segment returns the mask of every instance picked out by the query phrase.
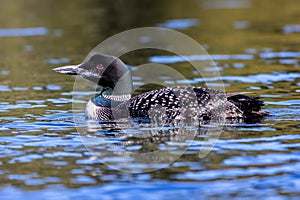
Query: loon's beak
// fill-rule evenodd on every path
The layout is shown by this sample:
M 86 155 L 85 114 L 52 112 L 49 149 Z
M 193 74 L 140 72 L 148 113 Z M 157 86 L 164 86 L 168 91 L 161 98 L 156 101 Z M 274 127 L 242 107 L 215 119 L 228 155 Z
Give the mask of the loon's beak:
M 80 65 L 71 65 L 67 66 L 64 66 L 52 69 L 53 71 L 64 74 L 73 75 L 78 75 L 80 71 L 79 66 Z
M 91 81 L 95 83 L 99 83 L 99 81 L 102 77 L 99 75 L 94 73 L 93 71 L 84 69 L 80 67 L 82 65 L 80 64 L 78 65 L 74 65 L 64 66 L 52 69 L 53 71 L 64 74 L 71 75 L 77 75 L 81 77 Z

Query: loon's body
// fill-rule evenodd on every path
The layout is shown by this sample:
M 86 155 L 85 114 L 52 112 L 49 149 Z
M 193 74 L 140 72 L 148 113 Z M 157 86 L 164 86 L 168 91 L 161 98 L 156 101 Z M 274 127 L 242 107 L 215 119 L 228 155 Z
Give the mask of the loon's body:
M 86 116 L 88 119 L 101 120 L 113 120 L 117 118 L 150 118 L 159 116 L 169 120 L 177 119 L 183 116 L 193 117 L 202 120 L 210 119 L 214 117 L 237 119 L 249 119 L 261 117 L 269 114 L 261 110 L 261 106 L 263 106 L 263 102 L 256 98 L 249 97 L 240 93 L 228 93 L 218 90 L 196 87 L 178 87 L 164 88 L 147 92 L 137 96 L 131 97 L 132 87 L 130 71 L 122 61 L 115 57 L 102 54 L 95 54 L 86 62 L 78 65 L 55 68 L 54 71 L 66 74 L 75 75 L 79 75 L 103 87 L 103 91 L 88 101 L 86 108 Z

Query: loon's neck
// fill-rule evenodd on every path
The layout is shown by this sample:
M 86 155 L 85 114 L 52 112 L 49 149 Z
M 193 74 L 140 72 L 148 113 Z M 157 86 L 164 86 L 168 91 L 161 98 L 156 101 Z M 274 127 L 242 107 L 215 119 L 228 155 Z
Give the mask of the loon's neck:
M 130 99 L 131 98 L 131 94 L 114 94 L 114 92 L 112 88 L 103 88 L 103 89 L 100 94 L 103 97 L 110 100 L 115 101 L 126 101 Z
M 98 106 L 105 107 L 111 107 L 112 105 L 112 101 L 116 103 L 118 102 L 122 102 L 127 101 L 131 98 L 131 94 L 114 94 L 112 88 L 103 88 L 103 89 L 98 95 L 93 98 L 92 99 L 93 103 Z

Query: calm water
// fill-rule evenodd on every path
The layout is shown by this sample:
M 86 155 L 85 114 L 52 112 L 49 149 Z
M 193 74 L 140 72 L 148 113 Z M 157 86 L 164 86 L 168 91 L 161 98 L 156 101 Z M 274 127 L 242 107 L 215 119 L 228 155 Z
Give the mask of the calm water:
M 64 1 L 53 0 L 35 1 L 21 1 L 1 0 L 0 5 L 1 14 L 0 23 L 0 171 L 0 199 L 95 199 L 189 199 L 259 197 L 274 199 L 297 199 L 300 194 L 300 130 L 299 126 L 300 100 L 300 74 L 299 70 L 300 52 L 300 22 L 299 1 L 260 0 L 193 0 L 184 2 L 175 0 L 159 1 L 98 1 L 94 0 Z M 203 158 L 199 158 L 199 152 L 203 151 L 203 142 L 208 136 L 208 127 L 189 126 L 183 128 L 149 127 L 145 124 L 140 126 L 123 124 L 118 127 L 111 125 L 93 128 L 84 123 L 80 124 L 79 130 L 89 129 L 88 132 L 77 132 L 75 120 L 82 118 L 82 114 L 74 109 L 74 119 L 72 109 L 72 95 L 86 97 L 92 94 L 88 89 L 86 93 L 73 93 L 74 78 L 54 73 L 50 70 L 58 66 L 81 62 L 93 47 L 108 37 L 125 30 L 145 26 L 165 27 L 181 31 L 202 44 L 217 64 L 218 68 L 206 68 L 207 71 L 218 70 L 227 92 L 248 91 L 259 96 L 266 102 L 265 110 L 273 114 L 273 116 L 254 123 L 225 124 L 218 140 L 211 152 Z M 204 86 L 203 80 L 189 68 L 186 62 L 178 57 L 161 52 L 148 50 L 132 52 L 123 58 L 128 65 L 135 66 L 148 62 L 158 62 L 171 66 L 185 75 L 189 83 L 196 86 Z M 132 164 L 109 155 L 102 157 L 105 162 L 122 169 L 133 169 L 137 172 L 152 168 L 165 167 L 159 170 L 142 173 L 129 173 L 117 170 L 98 161 L 92 151 L 100 153 L 104 150 L 110 152 L 126 150 L 133 152 L 149 152 L 161 149 L 160 157 L 178 156 L 177 160 L 169 165 L 159 161 L 151 165 L 135 160 L 131 160 Z M 134 85 L 143 84 L 143 77 L 134 77 Z M 181 85 L 184 81 L 175 79 L 170 85 Z M 196 55 L 190 55 L 189 60 L 203 59 Z M 213 84 L 216 80 L 212 76 L 207 82 Z M 139 134 L 148 136 L 142 140 Z M 195 141 L 189 137 L 195 133 Z M 141 91 L 151 89 L 146 86 Z M 180 157 L 182 148 L 186 150 Z M 77 104 L 84 105 L 80 100 Z

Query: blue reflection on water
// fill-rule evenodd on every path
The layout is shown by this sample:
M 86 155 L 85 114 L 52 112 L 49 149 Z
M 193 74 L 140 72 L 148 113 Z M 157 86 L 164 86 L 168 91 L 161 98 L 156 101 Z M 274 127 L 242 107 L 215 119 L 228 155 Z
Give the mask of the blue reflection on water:
M 176 55 L 172 56 L 153 56 L 149 58 L 150 63 L 151 62 L 160 63 L 175 63 L 191 61 L 195 61 L 218 60 L 252 60 L 254 57 L 254 55 L 250 54 L 237 54 L 229 55 L 223 54 L 225 55 L 219 54 L 212 54 L 210 55 L 199 55 L 179 56 Z
M 300 58 L 300 52 L 284 51 L 282 52 L 268 52 L 262 53 L 260 54 L 260 58 L 264 59 L 281 58 Z
M 260 83 L 269 84 L 278 82 L 283 81 L 294 81 L 298 78 L 300 78 L 300 73 L 273 72 L 275 73 L 265 74 L 260 74 L 244 76 L 229 76 L 213 77 L 199 78 L 189 79 L 179 80 L 175 82 L 179 84 L 185 83 L 189 83 L 194 84 L 201 82 L 209 82 L 220 81 L 220 80 L 224 81 L 233 82 L 252 83 Z
M 250 0 L 225 0 L 227 1 L 219 0 L 204 0 L 202 4 L 203 8 L 208 9 L 222 9 L 245 8 L 250 8 L 252 5 L 252 1 Z
M 200 22 L 196 19 L 175 19 L 171 20 L 167 20 L 166 22 L 158 24 L 157 27 L 160 27 L 173 29 L 182 30 L 186 29 L 190 27 L 197 26 L 199 23 Z
M 0 37 L 14 37 L 29 36 L 33 36 L 44 35 L 48 34 L 48 29 L 44 27 L 32 27 L 28 28 L 20 28 L 4 29 L 0 29 Z
M 300 190 L 300 186 L 295 178 L 290 175 L 278 174 L 277 176 L 267 177 L 248 177 L 240 179 L 236 179 L 200 182 L 180 182 L 181 178 L 174 175 L 174 179 L 177 180 L 172 182 L 168 181 L 134 181 L 126 182 L 116 181 L 105 184 L 99 186 L 81 187 L 74 190 L 65 188 L 61 186 L 51 185 L 39 191 L 26 191 L 26 192 L 15 187 L 5 187 L 0 190 L 3 198 L 6 199 L 17 200 L 25 196 L 33 200 L 42 199 L 48 200 L 61 199 L 62 196 L 67 199 L 77 199 L 77 197 L 83 197 L 90 200 L 103 199 L 180 199 L 185 200 L 192 199 L 223 198 L 232 198 L 232 196 L 243 198 L 243 197 L 260 198 L 264 195 L 264 198 L 274 198 L 274 196 L 280 197 L 275 188 L 279 188 L 281 192 L 297 192 Z M 78 180 L 86 180 L 84 176 L 79 176 Z M 192 178 L 194 176 L 186 175 Z M 258 172 L 261 168 L 257 168 Z M 237 169 L 235 173 L 239 173 Z M 293 184 L 293 188 L 289 187 Z
M 288 34 L 300 32 L 300 25 L 285 25 L 283 28 L 283 32 L 286 34 Z
M 298 152 L 294 152 L 294 154 L 288 153 L 273 153 L 265 154 L 254 156 L 234 156 L 224 160 L 223 163 L 223 165 L 230 166 L 241 166 L 260 165 L 273 164 L 286 163 L 294 161 L 300 161 L 300 157 L 296 154 L 300 154 L 299 150 Z
M 45 60 L 45 63 L 54 64 L 58 64 L 67 63 L 71 60 L 67 58 L 51 58 L 47 60 Z

